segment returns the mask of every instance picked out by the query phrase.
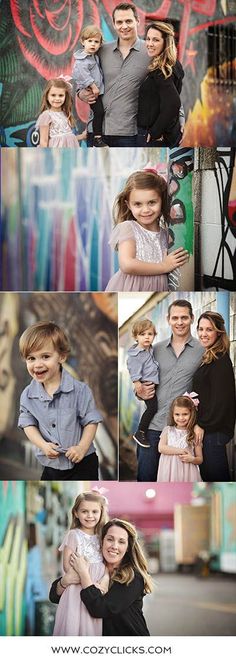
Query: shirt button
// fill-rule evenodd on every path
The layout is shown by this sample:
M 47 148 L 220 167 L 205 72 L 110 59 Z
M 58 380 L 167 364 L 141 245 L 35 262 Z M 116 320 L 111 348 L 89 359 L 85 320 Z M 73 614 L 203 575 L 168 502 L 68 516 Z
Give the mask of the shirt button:
M 52 423 L 52 427 L 55 428 L 56 426 L 56 424 L 54 423 Z

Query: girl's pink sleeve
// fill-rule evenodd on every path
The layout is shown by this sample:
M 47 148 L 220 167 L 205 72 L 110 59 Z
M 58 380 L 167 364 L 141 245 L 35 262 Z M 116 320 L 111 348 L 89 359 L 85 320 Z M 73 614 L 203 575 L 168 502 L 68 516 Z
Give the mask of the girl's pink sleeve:
M 120 223 L 119 223 L 113 228 L 110 240 L 109 239 L 109 244 L 114 250 L 118 244 L 124 241 L 131 239 L 135 240 L 134 232 L 133 230 L 132 221 L 124 221 Z
M 51 119 L 50 114 L 48 110 L 46 110 L 40 114 L 37 120 L 36 124 L 36 128 L 38 128 L 41 126 L 47 126 L 51 123 Z
M 78 546 L 78 541 L 77 536 L 75 530 L 71 529 L 73 530 L 68 531 L 65 536 L 62 542 L 62 543 L 58 549 L 58 550 L 62 552 L 64 550 L 65 546 L 67 546 L 75 553 Z

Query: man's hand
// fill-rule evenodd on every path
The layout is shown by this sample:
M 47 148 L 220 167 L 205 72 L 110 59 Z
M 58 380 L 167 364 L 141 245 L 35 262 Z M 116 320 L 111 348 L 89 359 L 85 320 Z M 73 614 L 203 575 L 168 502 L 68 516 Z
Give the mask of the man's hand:
M 79 91 L 78 95 L 81 100 L 87 103 L 92 104 L 96 102 L 96 97 L 93 93 L 91 89 L 85 89 Z
M 140 381 L 138 385 L 138 382 L 137 385 L 135 389 L 136 394 L 140 399 L 145 400 L 151 399 L 154 396 L 155 392 L 155 387 L 153 383 L 149 382 L 141 383 Z
M 78 463 L 84 458 L 85 454 L 85 452 L 79 447 L 81 446 L 71 446 L 67 451 L 65 454 L 65 455 L 68 459 L 74 463 Z

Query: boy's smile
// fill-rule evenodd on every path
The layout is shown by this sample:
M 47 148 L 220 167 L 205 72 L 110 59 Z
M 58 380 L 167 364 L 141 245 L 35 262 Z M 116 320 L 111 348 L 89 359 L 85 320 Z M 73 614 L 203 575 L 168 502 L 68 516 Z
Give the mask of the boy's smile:
M 26 359 L 27 370 L 32 378 L 41 383 L 46 387 L 51 386 L 55 386 L 56 389 L 59 386 L 61 378 L 61 364 L 66 359 L 58 353 L 55 349 L 52 341 L 50 340 L 44 344 L 42 348 L 29 354 Z

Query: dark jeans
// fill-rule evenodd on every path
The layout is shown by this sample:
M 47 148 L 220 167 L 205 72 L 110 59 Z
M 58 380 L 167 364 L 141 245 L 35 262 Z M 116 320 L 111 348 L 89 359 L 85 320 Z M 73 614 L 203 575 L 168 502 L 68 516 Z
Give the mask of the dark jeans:
M 230 475 L 226 450 L 226 446 L 230 439 L 227 434 L 220 432 L 214 432 L 210 433 L 205 433 L 203 441 L 203 462 L 199 467 L 202 480 L 205 482 L 230 481 Z
M 101 136 L 102 134 L 102 126 L 104 114 L 104 109 L 102 99 L 103 98 L 99 95 L 96 100 L 92 105 L 93 115 L 93 132 L 94 136 Z
M 45 467 L 41 476 L 41 480 L 98 480 L 98 458 L 95 452 L 85 457 L 81 462 L 77 463 L 70 469 L 66 470 L 62 470 L 56 469 L 49 467 Z
M 105 143 L 110 147 L 136 147 L 137 145 L 137 136 L 112 136 L 102 135 L 102 138 Z M 95 134 L 95 130 L 93 135 L 93 133 L 88 133 L 87 138 L 87 146 L 92 148 L 93 144 L 93 139 Z
M 150 424 L 152 419 L 157 412 L 158 408 L 158 406 L 156 394 L 156 388 L 155 390 L 155 394 L 151 399 L 145 400 L 146 409 L 143 414 L 140 420 L 139 424 L 138 429 L 143 431 L 146 435 L 148 431 L 148 428 Z
M 157 482 L 157 474 L 160 455 L 158 449 L 158 445 L 161 433 L 161 431 L 148 430 L 147 435 L 147 439 L 150 445 L 150 448 L 144 448 L 138 445 L 137 448 L 138 470 L 137 479 L 138 482 Z

